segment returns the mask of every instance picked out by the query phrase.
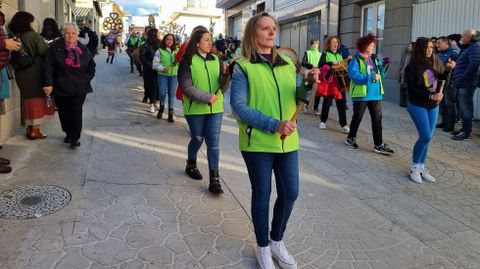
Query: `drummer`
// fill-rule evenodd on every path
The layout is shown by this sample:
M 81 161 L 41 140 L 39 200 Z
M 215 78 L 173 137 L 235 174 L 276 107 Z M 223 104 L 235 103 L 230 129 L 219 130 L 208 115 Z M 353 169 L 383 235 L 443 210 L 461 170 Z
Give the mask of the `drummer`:
M 335 79 L 332 79 L 324 89 L 319 94 L 324 97 L 321 111 L 319 129 L 326 129 L 326 124 L 329 112 L 333 99 L 335 99 L 338 113 L 339 115 L 339 121 L 343 132 L 348 134 L 351 130 L 347 124 L 346 111 L 346 102 L 338 85 Z M 342 54 L 338 50 L 340 43 L 340 39 L 336 36 L 329 36 L 324 43 L 324 51 L 321 56 L 318 66 L 321 70 L 326 64 L 332 69 L 338 68 L 340 64 L 345 64 Z

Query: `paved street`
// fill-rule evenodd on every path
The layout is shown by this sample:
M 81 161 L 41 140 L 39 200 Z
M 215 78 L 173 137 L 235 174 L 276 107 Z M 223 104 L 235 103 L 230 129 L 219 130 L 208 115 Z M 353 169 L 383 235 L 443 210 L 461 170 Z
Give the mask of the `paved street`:
M 220 173 L 226 193 L 220 197 L 211 196 L 207 189 L 208 179 L 197 181 L 189 179 L 184 172 L 188 139 L 188 127 L 182 115 L 179 102 L 175 124 L 156 119 L 140 101 L 143 96 L 143 83 L 137 72 L 130 75 L 126 54 L 121 54 L 113 65 L 105 64 L 105 51 L 96 57 L 97 75 L 93 83 L 95 93 L 88 95 L 84 111 L 84 130 L 80 148 L 72 151 L 64 142 L 58 119 L 53 119 L 44 127 L 49 136 L 45 141 L 27 141 L 22 129 L 5 143 L 0 155 L 12 159 L 14 172 L 0 176 L 0 192 L 23 185 L 57 185 L 71 192 L 72 200 L 65 208 L 53 214 L 26 220 L 0 219 L 0 268 L 7 269 L 142 268 L 256 268 L 255 253 L 255 240 L 250 214 L 250 185 L 244 163 L 237 146 L 237 127 L 227 107 L 223 123 L 221 141 Z M 343 143 L 345 136 L 338 125 L 336 109 L 331 109 L 331 118 L 325 131 L 318 129 L 318 118 L 304 114 L 299 121 L 302 148 L 300 152 L 301 176 L 300 196 L 290 221 L 285 240 L 286 245 L 295 255 L 301 268 L 431 268 L 480 268 L 480 161 L 480 138 L 477 132 L 471 140 L 456 142 L 440 130 L 432 142 L 427 164 L 438 183 L 414 184 L 407 178 L 412 148 L 418 134 L 405 109 L 390 103 L 383 103 L 384 140 L 397 151 L 394 156 L 381 156 L 372 152 L 373 143 L 367 114 L 358 135 L 359 150 L 350 150 Z M 208 175 L 205 146 L 199 157 L 201 173 Z

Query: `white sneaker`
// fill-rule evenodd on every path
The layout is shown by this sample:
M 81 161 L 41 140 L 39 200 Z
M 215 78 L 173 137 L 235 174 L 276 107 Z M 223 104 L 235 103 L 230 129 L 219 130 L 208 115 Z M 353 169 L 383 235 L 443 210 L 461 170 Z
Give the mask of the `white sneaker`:
M 436 182 L 436 179 L 432 176 L 430 174 L 427 168 L 424 168 L 422 172 L 420 172 L 421 177 L 425 180 L 432 183 Z
M 415 166 L 411 166 L 410 171 L 410 178 L 413 182 L 421 184 L 422 182 L 420 171 L 420 169 L 419 168 Z
M 270 248 L 272 256 L 272 258 L 276 260 L 281 269 L 297 269 L 297 263 L 293 256 L 288 252 L 284 245 L 283 241 L 278 241 L 270 240 Z
M 343 132 L 347 134 L 351 133 L 350 132 L 350 127 L 347 125 L 346 125 L 342 127 Z
M 321 115 L 321 111 L 318 109 L 317 109 L 312 112 L 316 115 Z
M 319 123 L 319 128 L 322 129 L 326 129 L 326 123 L 322 122 Z
M 156 111 L 155 105 L 153 104 L 151 104 L 150 107 L 149 111 L 152 113 L 155 113 Z
M 257 254 L 256 252 L 257 260 L 257 265 L 258 263 L 260 269 L 275 269 L 275 267 L 272 258 L 272 254 L 269 246 L 265 247 L 257 247 Z

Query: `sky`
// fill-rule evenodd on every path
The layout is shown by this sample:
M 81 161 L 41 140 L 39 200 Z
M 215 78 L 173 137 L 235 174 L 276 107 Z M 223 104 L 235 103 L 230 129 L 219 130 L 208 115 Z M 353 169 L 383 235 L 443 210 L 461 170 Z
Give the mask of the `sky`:
M 161 2 L 170 1 L 172 0 L 115 0 L 115 1 L 118 5 L 123 7 L 123 11 L 124 10 L 134 15 L 149 15 L 157 12 Z

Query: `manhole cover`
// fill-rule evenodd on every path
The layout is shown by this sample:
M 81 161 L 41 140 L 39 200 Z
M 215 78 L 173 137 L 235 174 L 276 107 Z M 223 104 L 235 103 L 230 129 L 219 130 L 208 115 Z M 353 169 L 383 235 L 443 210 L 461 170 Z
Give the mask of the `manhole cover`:
M 69 191 L 60 187 L 47 185 L 43 185 L 41 186 L 25 186 L 5 191 L 0 194 L 0 218 L 11 219 L 25 219 L 36 218 L 54 213 L 67 205 L 71 200 L 71 195 Z

